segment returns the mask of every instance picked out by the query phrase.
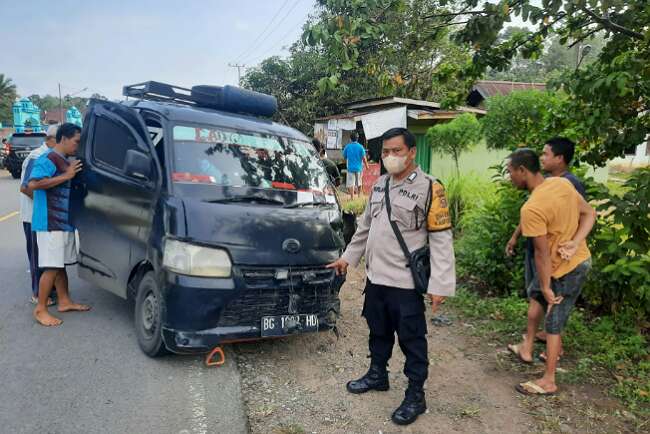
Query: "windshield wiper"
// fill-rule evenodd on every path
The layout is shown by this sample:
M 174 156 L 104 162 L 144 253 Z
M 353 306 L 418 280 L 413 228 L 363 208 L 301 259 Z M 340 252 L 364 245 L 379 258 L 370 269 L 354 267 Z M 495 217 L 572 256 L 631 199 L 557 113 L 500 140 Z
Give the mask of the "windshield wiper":
M 306 202 L 296 202 L 291 204 L 285 205 L 284 204 L 284 208 L 295 208 L 307 206 L 328 206 L 332 205 L 331 203 L 323 202 L 318 202 L 308 201 Z
M 277 199 L 270 198 L 262 196 L 254 195 L 248 195 L 244 196 L 236 196 L 218 199 L 211 200 L 207 200 L 204 202 L 213 203 L 233 203 L 242 202 L 249 203 L 256 202 L 260 203 L 273 204 L 283 205 L 286 203 L 284 201 Z

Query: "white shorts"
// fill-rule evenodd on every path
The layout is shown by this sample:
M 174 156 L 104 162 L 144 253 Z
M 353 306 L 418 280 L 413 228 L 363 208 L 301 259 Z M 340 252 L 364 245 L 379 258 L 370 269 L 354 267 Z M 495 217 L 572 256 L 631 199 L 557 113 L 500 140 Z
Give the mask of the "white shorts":
M 361 187 L 362 185 L 362 172 L 352 172 L 348 171 L 346 177 L 346 185 L 348 188 L 355 187 Z
M 75 232 L 53 231 L 49 232 L 36 232 L 38 249 L 38 268 L 64 268 L 68 265 L 72 265 L 77 263 L 77 252 Z

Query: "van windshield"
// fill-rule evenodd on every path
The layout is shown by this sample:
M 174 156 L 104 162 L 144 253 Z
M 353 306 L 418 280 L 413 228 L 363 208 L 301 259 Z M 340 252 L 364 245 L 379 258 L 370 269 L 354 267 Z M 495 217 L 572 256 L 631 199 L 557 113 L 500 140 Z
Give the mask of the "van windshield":
M 196 183 L 228 187 L 252 187 L 272 189 L 301 190 L 320 192 L 324 191 L 328 183 L 326 174 L 313 147 L 309 142 L 258 133 L 231 130 L 210 126 L 200 126 L 177 124 L 173 127 L 174 151 L 174 158 L 172 170 L 172 183 Z

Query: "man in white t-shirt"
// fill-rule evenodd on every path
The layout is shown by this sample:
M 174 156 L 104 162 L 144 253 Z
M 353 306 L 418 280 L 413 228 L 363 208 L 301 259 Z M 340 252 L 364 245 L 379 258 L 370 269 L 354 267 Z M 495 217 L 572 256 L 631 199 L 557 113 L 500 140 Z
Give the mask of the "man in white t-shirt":
M 29 174 L 36 159 L 49 149 L 54 147 L 56 141 L 57 125 L 51 125 L 47 130 L 45 142 L 39 147 L 31 152 L 24 161 L 22 165 L 20 192 L 20 213 L 26 241 L 26 246 L 30 269 L 32 294 L 29 301 L 36 305 L 38 297 L 38 289 L 40 277 L 40 272 L 38 266 L 38 248 L 36 240 L 36 234 L 32 230 L 31 226 L 33 209 L 33 202 L 32 193 L 27 188 L 26 182 L 29 178 Z M 54 304 L 55 292 L 53 292 L 53 297 L 48 301 L 48 305 Z

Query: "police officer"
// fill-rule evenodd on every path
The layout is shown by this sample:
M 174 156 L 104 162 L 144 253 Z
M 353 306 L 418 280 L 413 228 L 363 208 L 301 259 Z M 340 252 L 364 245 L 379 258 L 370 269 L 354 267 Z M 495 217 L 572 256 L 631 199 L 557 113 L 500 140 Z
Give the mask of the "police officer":
M 427 409 L 423 388 L 428 375 L 427 334 L 424 297 L 414 290 L 415 285 L 405 256 L 391 227 L 385 203 L 385 184 L 389 176 L 389 196 L 391 208 L 391 219 L 396 222 L 410 252 L 430 243 L 431 274 L 428 286 L 428 292 L 434 312 L 444 299 L 455 294 L 455 265 L 448 205 L 442 185 L 421 170 L 415 162 L 416 150 L 415 136 L 404 128 L 392 128 L 382 135 L 382 160 L 388 174 L 380 177 L 373 187 L 369 201 L 358 225 L 357 230 L 342 257 L 328 266 L 340 274 L 345 273 L 349 264 L 357 266 L 365 252 L 367 277 L 363 310 L 369 329 L 369 345 L 371 364 L 367 373 L 361 378 L 347 383 L 348 392 L 358 394 L 372 390 L 385 391 L 389 389 L 387 366 L 394 344 L 394 334 L 397 333 L 399 345 L 406 358 L 404 372 L 409 381 L 403 402 L 392 414 L 392 421 L 401 425 L 410 424 Z

